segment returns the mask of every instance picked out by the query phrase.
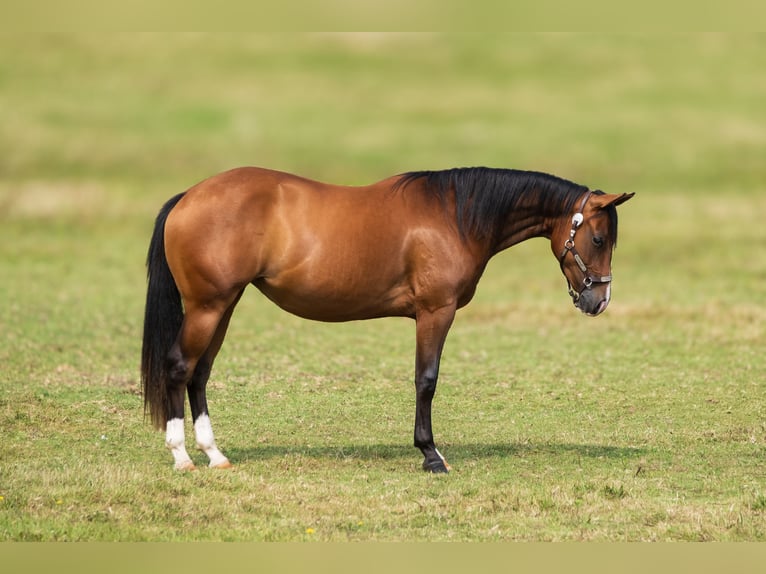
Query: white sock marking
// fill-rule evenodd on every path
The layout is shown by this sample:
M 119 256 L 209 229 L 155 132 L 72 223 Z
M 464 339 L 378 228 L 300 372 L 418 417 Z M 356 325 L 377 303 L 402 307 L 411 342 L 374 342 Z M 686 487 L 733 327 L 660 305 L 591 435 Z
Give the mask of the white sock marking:
M 167 421 L 166 426 L 166 446 L 171 452 L 175 461 L 175 468 L 181 470 L 194 466 L 185 448 L 184 425 L 184 420 L 181 418 L 175 418 Z
M 195 436 L 198 448 L 207 454 L 210 460 L 210 466 L 214 467 L 227 464 L 229 460 L 220 452 L 215 443 L 211 422 L 207 414 L 201 414 L 194 423 Z

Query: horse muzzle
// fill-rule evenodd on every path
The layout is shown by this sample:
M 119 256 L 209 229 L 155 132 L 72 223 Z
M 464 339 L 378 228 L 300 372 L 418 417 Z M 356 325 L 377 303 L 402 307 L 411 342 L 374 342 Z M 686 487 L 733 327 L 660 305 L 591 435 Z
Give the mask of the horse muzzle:
M 604 288 L 598 288 L 594 289 L 592 285 L 585 287 L 579 293 L 570 287 L 570 293 L 574 304 L 583 314 L 593 317 L 597 316 L 603 312 L 607 307 L 610 301 L 610 296 L 611 286 L 608 282 L 604 284 Z

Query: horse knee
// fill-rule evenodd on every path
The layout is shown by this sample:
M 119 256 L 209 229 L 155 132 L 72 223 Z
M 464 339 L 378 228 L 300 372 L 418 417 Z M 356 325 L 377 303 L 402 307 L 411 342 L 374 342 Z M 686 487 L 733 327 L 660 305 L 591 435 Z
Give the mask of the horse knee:
M 435 394 L 437 383 L 437 377 L 432 374 L 425 374 L 416 380 L 416 389 L 417 395 L 426 398 L 432 398 Z

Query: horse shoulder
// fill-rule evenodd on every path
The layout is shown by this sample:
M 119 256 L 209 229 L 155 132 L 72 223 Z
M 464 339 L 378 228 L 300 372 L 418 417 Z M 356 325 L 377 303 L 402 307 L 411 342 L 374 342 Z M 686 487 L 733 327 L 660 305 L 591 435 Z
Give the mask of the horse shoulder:
M 458 308 L 468 303 L 474 294 L 477 283 L 486 265 L 486 260 L 478 248 L 451 228 L 441 226 L 422 226 L 410 229 L 406 244 L 406 257 L 409 279 L 415 298 L 430 305 L 454 304 Z

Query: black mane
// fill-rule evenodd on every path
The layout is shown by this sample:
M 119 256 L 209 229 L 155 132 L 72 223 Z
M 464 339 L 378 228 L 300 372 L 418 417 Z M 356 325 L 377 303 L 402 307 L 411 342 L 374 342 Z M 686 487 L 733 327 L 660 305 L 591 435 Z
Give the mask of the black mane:
M 574 212 L 576 202 L 589 188 L 543 172 L 477 167 L 432 171 L 416 171 L 404 173 L 396 186 L 402 187 L 418 179 L 425 179 L 425 191 L 444 199 L 453 191 L 455 196 L 458 227 L 462 233 L 470 232 L 481 237 L 490 237 L 499 232 L 500 227 L 512 211 L 523 203 L 534 203 L 543 215 L 554 216 Z M 615 209 L 614 225 L 616 229 L 616 211 Z

